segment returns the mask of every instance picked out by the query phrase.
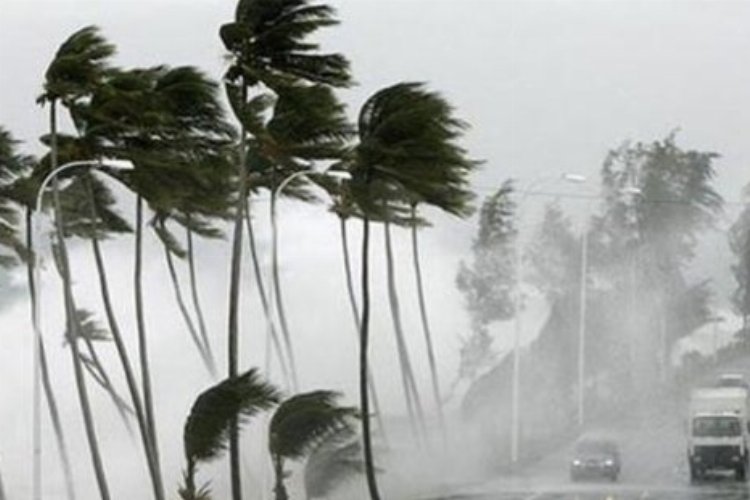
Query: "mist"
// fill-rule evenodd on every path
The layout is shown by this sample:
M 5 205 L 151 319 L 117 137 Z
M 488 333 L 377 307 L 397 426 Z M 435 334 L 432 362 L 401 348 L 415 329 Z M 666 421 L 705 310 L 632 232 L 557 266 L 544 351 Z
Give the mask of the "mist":
M 750 48 L 746 25 L 750 5 L 731 1 L 546 1 L 332 0 L 341 23 L 321 33 L 322 47 L 349 57 L 356 86 L 338 91 L 351 119 L 375 90 L 400 81 L 421 81 L 442 94 L 469 127 L 460 143 L 470 157 L 483 162 L 470 178 L 476 212 L 463 220 L 428 207 L 421 214 L 430 224 L 419 232 L 427 308 L 433 332 L 446 428 L 441 430 L 420 321 L 409 228 L 393 227 L 395 266 L 403 327 L 426 417 L 424 436 L 415 434 L 404 395 L 388 297 L 382 223 L 372 225 L 371 262 L 372 313 L 370 359 L 385 427 L 376 432 L 376 457 L 384 499 L 437 499 L 452 493 L 516 491 L 567 484 L 567 454 L 580 435 L 603 432 L 624 441 L 624 456 L 664 435 L 664 446 L 648 448 L 648 460 L 625 471 L 633 483 L 666 482 L 671 488 L 686 485 L 683 430 L 688 394 L 694 386 L 711 384 L 717 372 L 741 370 L 748 343 L 742 319 L 732 298 L 738 286 L 731 267 L 738 264 L 727 237 L 746 204 L 742 189 L 750 183 L 750 150 L 744 134 L 750 127 L 750 72 L 741 58 Z M 0 24 L 0 123 L 21 140 L 20 151 L 41 156 L 47 149 L 38 139 L 47 132 L 46 110 L 36 105 L 47 66 L 62 41 L 81 26 L 95 24 L 118 48 L 117 65 L 194 64 L 218 81 L 228 65 L 217 29 L 234 16 L 234 3 L 215 0 L 125 2 L 4 0 Z M 298 362 L 300 392 L 323 388 L 342 392 L 342 404 L 358 406 L 358 333 L 347 297 L 338 222 L 321 190 L 316 205 L 283 198 L 278 204 L 281 283 Z M 158 428 L 167 496 L 174 496 L 184 475 L 183 424 L 197 395 L 219 381 L 206 372 L 182 322 L 159 239 L 146 229 L 144 286 Z M 5 344 L 0 355 L 0 424 L 11 431 L 0 435 L 0 473 L 7 498 L 31 496 L 32 324 L 24 267 L 0 271 L 0 316 Z M 48 242 L 40 249 L 42 326 L 79 498 L 97 498 L 64 333 L 65 315 L 62 287 Z M 614 164 L 623 177 L 608 181 L 604 167 L 613 152 L 669 142 L 681 153 L 716 153 L 704 184 L 724 200 L 707 218 L 682 234 L 684 198 L 648 191 L 649 156 Z M 113 496 L 149 497 L 149 481 L 134 422 L 125 425 L 105 393 L 90 381 L 95 418 Z M 196 243 L 197 281 L 220 374 L 225 371 L 231 225 L 222 222 L 223 239 Z M 246 243 L 242 263 L 240 367 L 257 367 L 288 396 L 292 395 L 267 340 L 266 324 Z M 133 240 L 125 235 L 102 243 L 117 313 L 130 352 L 137 352 L 133 289 Z M 264 415 L 251 420 L 242 432 L 245 498 L 270 499 L 273 487 Z M 79 305 L 104 320 L 95 266 L 87 241 L 69 239 L 74 294 Z M 514 204 L 500 238 L 478 253 L 483 208 L 508 180 L 512 188 L 502 199 Z M 43 498 L 65 498 L 65 487 L 47 413 L 43 414 Z M 587 232 L 585 419 L 578 414 L 582 233 Z M 252 200 L 258 258 L 269 280 L 271 233 L 267 195 Z M 210 481 L 215 498 L 229 498 L 229 469 L 224 458 L 200 467 L 199 480 Z M 518 457 L 512 457 L 514 342 L 519 341 L 520 402 Z M 115 386 L 125 390 L 113 344 L 96 344 Z M 354 475 L 329 498 L 368 498 L 363 475 Z M 349 243 L 355 277 L 360 271 L 361 223 L 349 222 Z M 132 221 L 135 208 L 132 194 L 114 186 L 121 215 Z M 289 484 L 292 498 L 303 498 L 303 464 L 293 464 Z M 678 234 L 687 254 L 667 263 L 650 261 L 675 254 L 669 235 Z M 560 212 L 559 239 L 545 224 L 553 207 Z M 628 185 L 642 190 L 638 196 L 610 197 Z M 189 275 L 186 263 L 178 261 L 178 279 L 187 287 Z M 492 293 L 470 288 L 484 276 Z M 669 287 L 654 273 L 669 266 Z M 566 173 L 586 179 L 575 185 L 562 180 Z M 459 286 L 464 267 L 476 279 Z M 667 202 L 677 204 L 674 213 L 658 212 Z M 60 127 L 73 130 L 66 117 Z

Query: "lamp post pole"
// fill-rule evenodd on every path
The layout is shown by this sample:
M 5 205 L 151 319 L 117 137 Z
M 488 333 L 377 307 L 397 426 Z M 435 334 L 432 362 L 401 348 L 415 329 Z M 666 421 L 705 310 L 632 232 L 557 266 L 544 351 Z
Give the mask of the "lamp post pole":
M 38 218 L 41 213 L 43 196 L 46 189 L 55 177 L 62 172 L 78 167 L 100 167 L 105 164 L 116 168 L 126 164 L 132 169 L 132 163 L 115 160 L 102 161 L 98 160 L 84 160 L 69 162 L 59 166 L 48 173 L 42 181 L 38 189 L 35 204 L 34 216 L 32 220 L 32 228 L 33 244 L 37 247 L 33 253 L 32 264 L 33 262 L 32 283 L 36 298 L 32 308 L 32 325 L 34 333 L 33 346 L 33 379 L 32 452 L 32 499 L 41 500 L 42 467 L 41 462 L 42 451 L 41 426 L 41 347 L 43 338 L 40 324 L 41 318 L 41 307 L 40 252 L 38 247 L 39 237 Z
M 516 271 L 516 290 L 514 303 L 515 315 L 515 321 L 513 351 L 512 379 L 511 426 L 511 463 L 516 464 L 519 457 L 520 435 L 520 381 L 521 377 L 520 362 L 520 346 L 523 329 L 522 318 L 522 285 L 524 273 L 524 263 L 521 252 L 520 232 L 516 237 L 514 248 L 514 256 Z M 577 174 L 565 173 L 559 176 L 545 176 L 534 180 L 522 191 L 518 204 L 518 220 L 520 220 L 521 210 L 524 202 L 534 189 L 546 183 L 560 181 L 575 183 L 585 182 L 585 177 Z
M 346 179 L 350 178 L 350 173 L 343 171 L 336 171 L 326 170 L 319 172 L 305 170 L 301 170 L 290 174 L 282 180 L 276 188 L 272 191 L 270 203 L 271 233 L 271 266 L 272 276 L 270 282 L 270 286 L 269 317 L 273 317 L 274 311 L 279 310 L 281 313 L 281 306 L 278 287 L 275 279 L 278 274 L 278 233 L 276 203 L 279 195 L 283 192 L 283 189 L 296 179 L 308 175 L 319 175 L 333 178 Z M 295 361 L 291 344 L 287 336 L 286 325 L 282 325 L 282 333 L 285 337 L 286 346 L 288 351 L 289 363 L 291 378 L 291 385 L 295 392 L 298 388 L 298 382 Z
M 584 405 L 585 397 L 585 357 L 586 323 L 587 291 L 588 255 L 588 227 L 584 226 L 581 238 L 581 259 L 580 282 L 579 313 L 578 366 L 578 426 L 583 429 L 585 414 L 585 409 Z

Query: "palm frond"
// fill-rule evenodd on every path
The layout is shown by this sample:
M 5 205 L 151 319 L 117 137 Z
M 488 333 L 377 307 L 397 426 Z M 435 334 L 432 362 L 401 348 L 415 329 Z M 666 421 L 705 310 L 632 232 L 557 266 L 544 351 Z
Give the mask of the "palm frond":
M 353 178 L 358 197 L 362 199 L 370 184 L 378 180 L 397 185 L 403 190 L 406 203 L 421 202 L 428 203 L 454 215 L 465 216 L 472 212 L 469 202 L 474 198 L 468 187 L 468 176 L 480 163 L 467 158 L 466 151 L 456 143 L 468 125 L 454 117 L 452 108 L 441 95 L 426 90 L 423 84 L 410 82 L 397 84 L 379 91 L 366 101 L 361 110 L 358 121 L 358 129 L 360 141 L 355 150 Z M 370 200 L 370 210 L 374 203 Z
M 206 461 L 216 458 L 226 449 L 231 423 L 236 419 L 243 423 L 253 416 L 274 406 L 281 399 L 278 390 L 269 383 L 261 379 L 257 369 L 252 369 L 241 375 L 227 379 L 200 394 L 193 405 L 184 427 L 184 450 L 188 462 Z
M 353 419 L 357 416 L 357 410 L 352 407 L 344 407 L 338 406 L 337 401 L 340 397 L 339 392 L 320 390 L 296 395 L 282 402 L 273 415 L 269 428 L 269 449 L 272 455 L 292 460 L 300 459 L 308 453 L 322 440 L 334 433 L 350 427 Z
M 308 37 L 322 28 L 337 24 L 334 9 L 326 5 L 311 5 L 309 0 L 240 0 L 237 6 L 234 22 L 223 25 L 220 29 L 220 36 L 225 47 L 233 55 L 233 63 L 225 75 L 228 80 L 234 81 L 241 77 L 248 86 L 261 82 L 274 89 L 297 82 L 318 83 L 336 87 L 348 86 L 351 82 L 348 62 L 341 54 L 319 54 L 319 45 L 310 41 Z
M 108 60 L 115 52 L 115 47 L 104 38 L 96 26 L 87 26 L 74 33 L 60 46 L 46 72 L 45 77 L 44 94 L 38 98 L 40 102 L 49 101 L 56 99 L 71 100 L 90 92 L 108 68 Z

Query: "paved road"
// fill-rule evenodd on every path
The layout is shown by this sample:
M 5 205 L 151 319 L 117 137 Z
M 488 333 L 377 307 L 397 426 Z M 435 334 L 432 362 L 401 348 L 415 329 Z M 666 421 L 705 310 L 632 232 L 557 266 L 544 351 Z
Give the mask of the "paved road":
M 623 467 L 618 482 L 612 483 L 608 481 L 572 482 L 568 476 L 569 460 L 572 452 L 570 448 L 560 449 L 533 466 L 515 475 L 501 475 L 481 484 L 466 485 L 424 496 L 421 500 L 750 500 L 750 483 L 736 482 L 733 477 L 718 475 L 698 485 L 690 484 L 685 456 L 685 439 L 682 413 L 675 410 L 647 417 L 639 423 L 612 430 L 620 444 Z

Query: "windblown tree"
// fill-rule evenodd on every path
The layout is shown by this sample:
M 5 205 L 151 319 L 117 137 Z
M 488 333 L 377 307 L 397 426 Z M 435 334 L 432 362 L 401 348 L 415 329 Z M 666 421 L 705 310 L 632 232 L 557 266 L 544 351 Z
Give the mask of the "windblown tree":
M 222 26 L 219 34 L 231 58 L 231 64 L 225 74 L 226 88 L 231 106 L 240 124 L 240 135 L 238 147 L 237 184 L 238 197 L 235 208 L 230 275 L 228 326 L 228 371 L 230 378 L 238 374 L 238 358 L 240 267 L 242 252 L 243 221 L 248 190 L 248 175 L 259 167 L 254 160 L 263 158 L 258 141 L 263 135 L 263 123 L 259 123 L 257 110 L 266 108 L 268 101 L 268 88 L 276 92 L 282 87 L 301 85 L 344 86 L 350 83 L 348 61 L 341 55 L 320 53 L 319 46 L 309 40 L 309 36 L 324 27 L 336 24 L 333 10 L 330 6 L 312 4 L 307 0 L 292 0 L 281 2 L 274 0 L 239 0 L 233 21 Z M 230 467 L 232 482 L 232 499 L 241 500 L 241 485 L 239 473 L 239 452 L 236 425 L 230 433 Z M 276 165 L 271 163 L 273 173 Z
M 75 102 L 90 94 L 100 83 L 107 70 L 108 60 L 114 53 L 114 47 L 103 38 L 95 27 L 87 27 L 73 34 L 59 48 L 45 74 L 44 92 L 38 102 L 49 104 L 50 142 L 49 173 L 58 168 L 57 132 L 57 105 L 61 102 L 67 106 L 73 106 Z M 70 351 L 78 394 L 95 475 L 100 494 L 103 500 L 109 499 L 109 489 L 98 443 L 78 345 L 79 331 L 71 281 L 71 273 L 65 243 L 64 230 L 57 179 L 53 183 L 53 196 L 55 212 L 56 237 L 59 254 L 60 273 L 62 277 L 67 329 L 73 336 Z
M 141 373 L 142 420 L 139 424 L 156 498 L 163 498 L 156 427 L 155 422 L 142 283 L 142 245 L 145 214 L 144 203 L 156 214 L 169 214 L 184 208 L 183 197 L 187 194 L 196 194 L 196 185 L 206 181 L 205 171 L 216 167 L 226 145 L 231 140 L 232 130 L 223 120 L 223 113 L 217 97 L 217 86 L 198 70 L 189 66 L 172 68 L 162 66 L 153 68 L 128 70 L 112 69 L 107 72 L 106 79 L 93 93 L 90 99 L 71 109 L 82 142 L 92 145 L 95 158 L 106 156 L 130 160 L 135 170 L 124 172 L 113 170 L 104 165 L 100 168 L 136 193 L 134 283 L 139 356 Z M 136 405 L 136 392 L 131 386 L 131 394 Z M 208 198 L 195 198 L 195 203 L 201 203 Z M 126 375 L 130 387 L 135 379 Z
M 748 332 L 750 313 L 750 204 L 745 204 L 741 213 L 730 229 L 729 238 L 730 247 L 735 257 L 735 262 L 732 266 L 732 270 L 736 283 L 736 287 L 732 297 L 732 303 L 736 311 L 742 319 L 742 331 L 745 336 Z
M 542 291 L 550 303 L 579 289 L 580 275 L 580 258 L 581 252 L 580 241 L 573 232 L 570 220 L 563 212 L 557 202 L 546 207 L 542 222 L 536 230 L 532 240 L 526 253 L 530 266 L 530 282 Z
M 491 348 L 492 340 L 487 327 L 493 322 L 510 319 L 515 313 L 513 295 L 516 285 L 516 272 L 514 260 L 514 247 L 517 236 L 516 218 L 516 204 L 513 199 L 514 189 L 512 181 L 508 180 L 492 195 L 483 202 L 480 210 L 478 232 L 472 244 L 473 261 L 469 264 L 462 262 L 456 277 L 457 287 L 464 295 L 471 323 L 471 334 L 466 340 L 461 352 L 461 364 L 459 370 L 459 379 L 472 380 L 482 370 L 488 367 L 494 360 L 494 354 Z
M 252 369 L 239 376 L 229 378 L 201 393 L 195 401 L 184 426 L 184 450 L 186 465 L 184 476 L 184 483 L 179 492 L 182 500 L 210 500 L 210 491 L 208 485 L 196 486 L 197 468 L 199 464 L 217 459 L 227 449 L 232 425 L 245 424 L 254 416 L 273 407 L 281 398 L 275 387 L 263 380 L 256 369 Z
M 275 477 L 275 500 L 288 500 L 289 496 L 285 485 L 285 480 L 289 473 L 285 469 L 286 461 L 299 461 L 303 459 L 324 442 L 342 432 L 350 432 L 353 426 L 352 421 L 357 415 L 356 408 L 339 406 L 337 402 L 340 396 L 336 392 L 319 390 L 295 395 L 283 401 L 275 411 L 269 424 L 268 446 L 273 466 Z
M 363 215 L 362 252 L 362 313 L 360 337 L 360 381 L 359 388 L 367 482 L 371 498 L 375 500 L 381 498 L 377 488 L 370 431 L 368 385 L 369 363 L 368 359 L 370 308 L 369 279 L 369 254 L 370 220 L 382 218 L 382 209 L 394 191 L 408 193 L 426 203 L 431 203 L 449 213 L 459 213 L 466 208 L 440 196 L 451 187 L 460 188 L 473 163 L 465 157 L 465 152 L 455 143 L 465 127 L 464 123 L 454 118 L 450 106 L 439 94 L 427 90 L 420 83 L 400 83 L 379 91 L 367 100 L 360 111 L 358 123 L 358 142 L 354 147 L 348 164 L 352 175 L 352 195 Z M 439 169 L 436 165 L 454 167 Z M 451 171 L 452 176 L 439 175 Z
M 711 226 L 722 207 L 722 199 L 712 186 L 716 153 L 682 149 L 676 145 L 674 133 L 662 140 L 647 144 L 625 145 L 609 154 L 602 168 L 602 175 L 605 205 L 603 215 L 594 218 L 590 253 L 594 270 L 620 293 L 619 302 L 629 304 L 631 322 L 621 334 L 629 340 L 631 361 L 642 365 L 635 372 L 650 390 L 658 386 L 649 379 L 668 376 L 666 359 L 675 341 L 708 321 L 708 293 L 706 281 L 689 282 L 684 270 L 692 261 L 700 232 Z M 628 366 L 625 371 L 633 373 L 633 366 Z M 613 325 L 613 331 L 618 331 L 619 325 Z

